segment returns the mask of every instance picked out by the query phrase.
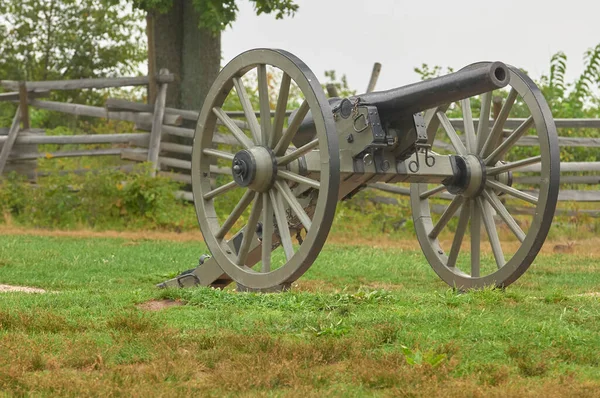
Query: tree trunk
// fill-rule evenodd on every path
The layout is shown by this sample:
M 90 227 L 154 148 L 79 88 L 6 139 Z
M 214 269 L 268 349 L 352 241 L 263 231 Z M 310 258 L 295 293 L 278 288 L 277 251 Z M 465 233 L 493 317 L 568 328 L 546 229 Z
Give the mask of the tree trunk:
M 153 41 L 149 38 L 148 43 L 154 43 L 154 51 L 149 51 L 150 56 L 154 52 L 155 60 L 154 65 L 156 71 L 165 68 L 178 77 L 175 83 L 169 84 L 166 106 L 199 111 L 205 97 L 220 69 L 221 53 L 220 33 L 214 34 L 207 30 L 198 28 L 198 14 L 190 0 L 174 0 L 172 8 L 166 14 L 153 13 L 154 29 L 147 29 L 154 32 Z M 153 60 L 148 60 L 150 66 Z

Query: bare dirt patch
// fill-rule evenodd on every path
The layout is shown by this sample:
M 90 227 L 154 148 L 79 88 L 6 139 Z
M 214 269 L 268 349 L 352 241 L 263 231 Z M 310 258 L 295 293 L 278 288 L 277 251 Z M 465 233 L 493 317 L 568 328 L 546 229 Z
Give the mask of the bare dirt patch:
M 137 308 L 147 311 L 158 311 L 173 307 L 186 305 L 181 301 L 169 299 L 164 299 L 162 300 L 153 300 L 137 305 Z
M 17 286 L 0 284 L 0 293 L 9 292 L 15 292 L 36 293 L 47 293 L 47 291 L 43 289 L 30 287 L 22 286 Z

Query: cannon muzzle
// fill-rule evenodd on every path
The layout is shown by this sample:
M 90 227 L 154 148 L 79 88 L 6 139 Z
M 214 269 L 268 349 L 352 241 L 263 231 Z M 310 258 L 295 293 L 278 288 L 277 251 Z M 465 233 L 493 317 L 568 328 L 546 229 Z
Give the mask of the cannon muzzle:
M 368 93 L 359 96 L 361 104 L 373 105 L 377 107 L 380 116 L 383 122 L 402 118 L 424 110 L 460 100 L 505 87 L 509 82 L 509 74 L 507 66 L 500 62 L 476 64 L 454 73 L 401 87 L 385 91 Z

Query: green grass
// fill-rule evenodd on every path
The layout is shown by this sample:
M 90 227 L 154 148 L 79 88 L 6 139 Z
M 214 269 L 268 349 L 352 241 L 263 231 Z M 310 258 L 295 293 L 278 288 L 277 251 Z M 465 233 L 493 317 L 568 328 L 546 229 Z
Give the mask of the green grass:
M 185 395 L 362 396 L 366 395 L 451 396 L 559 396 L 563 395 L 594 396 L 600 387 L 600 298 L 577 295 L 600 290 L 600 266 L 594 256 L 543 255 L 517 283 L 507 289 L 456 294 L 440 281 L 418 251 L 327 245 L 315 264 L 290 293 L 259 295 L 207 289 L 157 290 L 154 285 L 195 264 L 199 255 L 207 251 L 202 243 L 112 239 L 61 238 L 4 235 L 0 237 L 0 283 L 39 287 L 55 292 L 46 294 L 0 293 L 0 390 L 12 395 L 91 395 L 178 396 Z M 179 300 L 186 304 L 152 313 L 138 308 L 138 303 L 164 298 Z

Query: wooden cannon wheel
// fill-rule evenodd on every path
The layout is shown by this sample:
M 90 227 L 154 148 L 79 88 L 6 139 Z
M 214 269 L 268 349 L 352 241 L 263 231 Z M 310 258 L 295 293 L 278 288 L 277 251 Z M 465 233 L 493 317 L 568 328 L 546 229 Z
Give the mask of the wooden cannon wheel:
M 281 50 L 257 49 L 240 54 L 225 66 L 208 93 L 199 117 L 195 132 L 192 156 L 192 181 L 195 206 L 201 230 L 210 252 L 223 271 L 239 284 L 252 289 L 267 289 L 295 281 L 311 266 L 325 243 L 334 217 L 338 196 L 340 178 L 339 149 L 332 112 L 317 78 L 305 64 L 290 53 Z M 295 149 L 292 142 L 300 123 L 309 112 L 315 120 L 317 135 L 312 141 Z M 320 173 L 303 174 L 300 160 L 303 154 L 319 149 Z M 297 90 L 303 99 L 294 118 L 286 124 L 289 90 Z M 251 104 L 244 85 L 244 79 L 257 79 L 259 104 Z M 225 112 L 240 108 L 245 120 L 235 119 Z M 274 81 L 280 78 L 281 82 L 276 88 Z M 276 110 L 271 117 L 271 103 Z M 226 169 L 225 174 L 215 174 Z
M 434 186 L 424 183 L 411 185 L 411 205 L 416 233 L 425 256 L 436 273 L 449 285 L 459 289 L 482 288 L 489 285 L 503 287 L 518 279 L 530 266 L 546 239 L 556 207 L 559 184 L 559 150 L 556 130 L 551 112 L 540 90 L 526 75 L 516 68 L 509 67 L 511 89 L 494 121 L 489 121 L 493 93 L 485 93 L 474 100 L 466 99 L 453 107 L 449 105 L 430 110 L 426 114 L 429 134 L 440 127 L 446 132 L 433 143 L 433 150 L 439 153 L 452 153 L 465 156 L 467 160 L 464 164 L 464 181 L 456 187 Z M 460 137 L 446 114 L 448 110 L 463 113 L 463 141 Z M 537 137 L 540 146 L 527 148 L 518 145 L 519 138 L 528 135 Z M 524 118 L 517 126 L 506 126 L 506 118 Z M 444 230 L 453 232 L 453 239 L 443 242 L 439 239 Z M 435 215 L 431 208 L 444 205 L 440 216 Z M 478 124 L 473 123 L 473 110 L 479 111 Z M 518 243 L 509 245 L 501 242 L 501 237 Z M 482 251 L 482 243 L 490 248 L 491 255 L 484 254 L 487 250 Z M 506 249 L 517 246 L 516 250 Z

